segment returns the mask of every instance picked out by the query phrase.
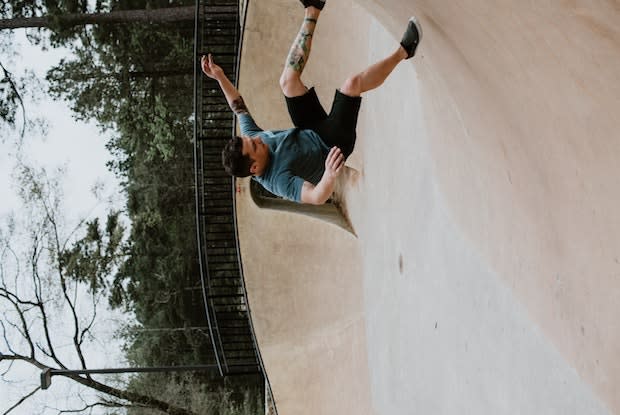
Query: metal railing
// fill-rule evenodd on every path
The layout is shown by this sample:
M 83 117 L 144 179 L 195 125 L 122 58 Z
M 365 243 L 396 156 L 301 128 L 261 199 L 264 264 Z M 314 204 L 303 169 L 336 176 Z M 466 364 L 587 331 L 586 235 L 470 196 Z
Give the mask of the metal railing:
M 221 150 L 234 132 L 235 119 L 217 83 L 202 75 L 200 68 L 200 56 L 210 52 L 232 82 L 236 84 L 239 60 L 240 34 L 239 0 L 197 0 L 195 46 L 195 99 L 194 156 L 196 188 L 196 218 L 200 268 L 208 323 L 217 363 L 221 376 L 263 373 L 260 357 L 254 335 L 247 299 L 240 259 L 235 212 L 234 179 L 226 174 L 221 164 Z
M 236 120 L 216 82 L 203 76 L 199 65 L 202 54 L 211 53 L 234 85 L 237 85 L 242 43 L 242 33 L 240 22 L 240 0 L 197 0 L 194 52 L 194 153 L 198 257 L 207 319 L 216 362 L 220 375 L 261 374 L 265 383 L 265 394 L 269 396 L 273 412 L 277 415 L 276 406 L 254 333 L 244 280 L 239 245 L 236 215 L 235 180 L 226 174 L 221 164 L 221 150 L 229 139 L 235 134 Z M 244 15 L 247 10 L 248 0 L 244 0 Z

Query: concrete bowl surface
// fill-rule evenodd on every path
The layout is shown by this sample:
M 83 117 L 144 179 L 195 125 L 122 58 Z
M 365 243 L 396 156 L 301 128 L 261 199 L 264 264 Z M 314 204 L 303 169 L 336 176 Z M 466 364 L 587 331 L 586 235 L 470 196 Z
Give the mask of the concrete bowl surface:
M 348 77 L 395 50 L 409 16 L 418 16 L 425 35 L 416 57 L 399 65 L 383 86 L 364 95 L 355 150 L 338 185 L 337 197 L 354 233 L 318 219 L 283 210 L 259 208 L 252 198 L 248 180 L 240 180 L 237 198 L 240 242 L 252 317 L 279 414 L 510 414 L 514 413 L 583 414 L 620 413 L 620 121 L 620 8 L 616 2 L 557 1 L 541 2 L 462 0 L 329 0 L 319 20 L 309 62 L 302 77 L 308 86 L 315 85 L 323 105 L 329 109 L 334 91 Z M 292 127 L 278 83 L 285 57 L 303 19 L 301 4 L 294 0 L 249 0 L 239 88 L 258 125 L 272 130 Z

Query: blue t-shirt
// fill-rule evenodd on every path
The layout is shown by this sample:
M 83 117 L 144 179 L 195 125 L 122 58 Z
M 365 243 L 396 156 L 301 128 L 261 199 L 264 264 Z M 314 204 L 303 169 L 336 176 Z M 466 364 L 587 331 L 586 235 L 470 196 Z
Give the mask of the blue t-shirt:
M 293 201 L 300 202 L 303 183 L 307 181 L 315 185 L 320 181 L 325 169 L 324 164 L 329 151 L 328 147 L 314 131 L 295 128 L 286 130 L 264 131 L 258 127 L 249 114 L 241 114 L 238 116 L 241 133 L 250 137 L 259 136 L 264 143 L 268 145 L 270 158 L 267 168 L 261 176 L 254 176 L 256 180 L 265 188 L 272 193 Z

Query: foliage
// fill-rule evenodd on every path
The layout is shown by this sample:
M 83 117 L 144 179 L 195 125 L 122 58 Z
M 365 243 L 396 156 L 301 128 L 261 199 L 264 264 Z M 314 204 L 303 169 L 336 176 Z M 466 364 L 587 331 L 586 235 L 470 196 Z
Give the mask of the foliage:
M 13 0 L 11 1 L 3 1 L 0 5 L 0 18 L 5 19 L 12 19 L 47 16 L 57 16 L 68 13 L 87 13 L 89 10 L 88 6 L 89 0 Z M 56 23 L 51 32 L 51 41 L 53 45 L 60 45 L 76 38 L 79 32 L 83 32 L 87 29 L 83 27 L 63 28 Z M 41 29 L 37 29 L 28 31 L 29 38 L 35 43 L 43 45 L 47 44 L 47 38 Z M 94 11 L 102 11 L 102 1 L 97 1 Z
M 123 244 L 124 230 L 119 218 L 120 212 L 113 211 L 108 214 L 105 229 L 101 228 L 98 217 L 85 223 L 85 235 L 74 243 L 71 247 L 62 251 L 59 260 L 60 264 L 66 271 L 67 276 L 76 281 L 87 284 L 93 293 L 110 287 L 109 276 L 114 274 L 116 267 L 122 262 L 124 246 Z
M 198 414 L 213 415 L 256 415 L 264 413 L 261 391 L 256 387 L 246 387 L 238 392 L 233 392 L 229 389 L 220 387 L 214 389 L 203 383 L 193 373 L 185 373 L 178 376 L 174 376 L 159 374 L 152 374 L 135 378 L 130 387 L 155 396 L 166 396 L 169 401 L 176 405 L 186 405 L 189 409 Z M 128 410 L 127 415 L 150 415 L 150 411 L 137 407 Z
M 12 33 L 2 32 L 0 36 L 0 141 L 4 142 L 16 131 L 18 135 L 17 143 L 18 147 L 27 133 L 36 132 L 45 134 L 46 129 L 42 119 L 28 116 L 25 100 L 36 102 L 40 98 L 41 83 L 30 69 L 18 74 L 14 69 L 16 60 L 20 58 L 13 46 L 15 41 Z
M 22 97 L 23 85 L 17 80 L 15 78 L 12 73 L 7 70 L 4 65 L 0 62 L 0 119 L 4 125 L 12 129 L 16 126 L 19 111 L 21 110 L 21 114 L 23 121 L 20 135 L 24 135 L 26 122 L 25 108 Z
M 86 57 L 82 56 L 83 61 L 89 62 L 88 57 L 94 55 L 88 51 L 99 46 L 116 49 L 116 42 L 125 40 L 123 28 L 132 25 L 103 24 L 97 25 L 68 23 L 62 18 L 71 15 L 91 15 L 95 13 L 104 14 L 108 12 L 125 10 L 166 8 L 194 4 L 190 1 L 144 0 L 98 0 L 94 2 L 87 0 L 9 0 L 0 2 L 0 20 L 7 21 L 29 18 L 46 17 L 49 24 L 44 28 L 26 29 L 27 36 L 31 42 L 39 45 L 43 48 L 63 46 L 75 50 L 76 54 L 83 54 L 86 50 Z M 4 29 L 0 35 L 0 128 L 14 130 L 20 117 L 20 135 L 24 137 L 27 127 L 34 127 L 29 122 L 23 98 L 26 93 L 39 90 L 36 85 L 27 85 L 33 80 L 31 76 L 28 80 L 13 74 L 6 62 L 11 43 L 11 32 Z M 178 43 L 151 43 L 147 41 L 141 48 L 151 48 L 155 45 L 168 46 Z M 126 51 L 137 50 L 139 44 L 129 48 L 117 48 Z M 163 55 L 174 59 L 174 53 L 167 53 Z M 139 76 L 142 74 L 133 72 L 129 76 Z M 132 63 L 125 58 L 128 69 Z M 150 68 L 150 71 L 157 71 L 157 68 Z M 183 70 L 192 70 L 190 66 Z M 75 110 L 84 106 L 76 106 Z M 40 121 L 34 120 L 35 124 Z

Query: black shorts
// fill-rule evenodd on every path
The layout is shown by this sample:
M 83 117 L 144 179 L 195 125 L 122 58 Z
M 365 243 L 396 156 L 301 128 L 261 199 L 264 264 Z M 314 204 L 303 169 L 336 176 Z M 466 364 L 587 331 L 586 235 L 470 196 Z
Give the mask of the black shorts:
M 340 147 L 346 158 L 353 152 L 356 139 L 356 126 L 362 97 L 350 97 L 336 90 L 334 99 L 329 116 L 321 105 L 314 89 L 310 88 L 305 95 L 290 98 L 285 97 L 289 113 L 292 121 L 295 126 L 302 129 L 314 130 L 329 147 L 335 146 Z

